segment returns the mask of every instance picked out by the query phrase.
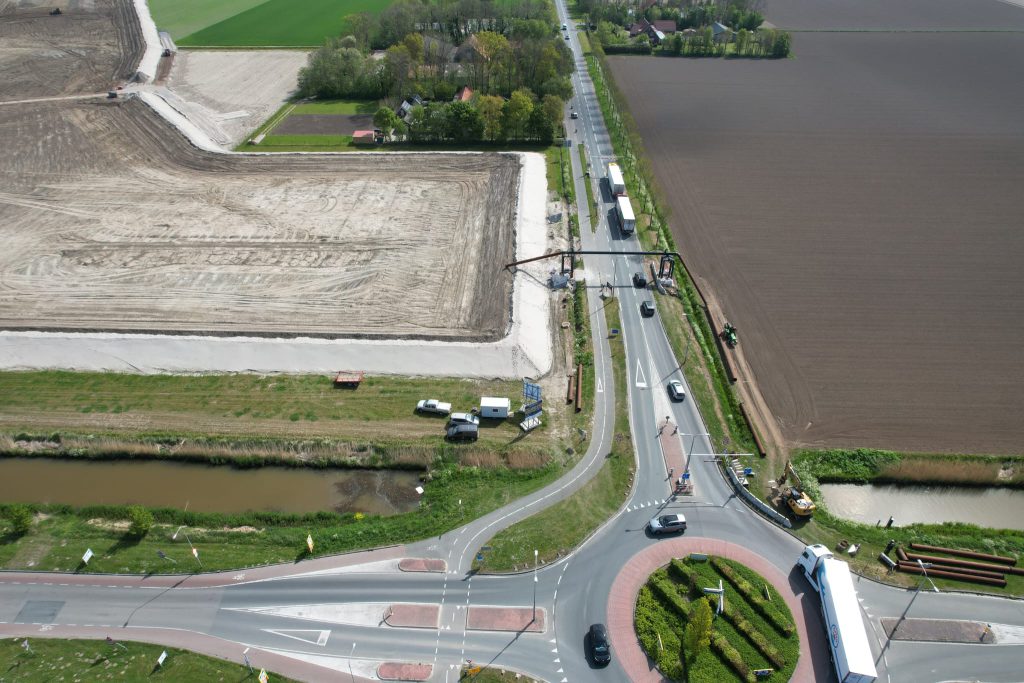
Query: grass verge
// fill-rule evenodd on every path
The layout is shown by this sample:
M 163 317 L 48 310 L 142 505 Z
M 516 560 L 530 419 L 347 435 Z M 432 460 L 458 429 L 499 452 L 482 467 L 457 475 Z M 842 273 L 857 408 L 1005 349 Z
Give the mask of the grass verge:
M 819 504 L 813 520 L 796 522 L 795 531 L 806 543 L 820 543 L 835 549 L 841 540 L 862 545 L 857 557 L 844 557 L 858 573 L 880 580 L 906 586 L 916 586 L 919 579 L 911 574 L 889 573 L 877 558 L 891 539 L 905 546 L 914 542 L 1024 558 L 1024 531 L 988 529 L 969 524 L 953 523 L 886 528 L 863 524 L 835 517 L 825 506 L 818 486 L 819 482 L 865 482 L 923 484 L 995 485 L 1000 480 L 1004 486 L 1019 487 L 1024 483 L 1024 475 L 1019 474 L 1024 464 L 1022 457 L 1002 458 L 984 456 L 907 454 L 862 449 L 858 450 L 800 451 L 793 461 L 807 492 Z M 1007 574 L 1007 587 L 1001 588 L 932 577 L 938 588 L 1024 596 L 1024 577 Z M 1010 470 L 1018 474 L 1000 477 L 1000 473 Z M 887 513 L 880 509 L 878 516 L 885 519 Z
M 585 172 L 584 184 L 587 197 L 590 220 L 592 231 L 596 230 L 596 226 L 598 222 L 598 208 L 594 196 L 587 158 L 584 144 L 580 143 L 578 149 L 581 166 Z
M 498 533 L 486 544 L 492 547 L 478 567 L 483 572 L 515 571 L 531 566 L 534 549 L 538 550 L 540 561 L 547 563 L 565 554 L 585 539 L 619 508 L 629 491 L 635 467 L 628 417 L 628 402 L 626 398 L 625 354 L 621 335 L 609 340 L 614 368 L 616 401 L 615 426 L 612 442 L 607 445 L 604 464 L 596 475 L 579 490 L 566 499 Z M 604 309 L 609 329 L 620 326 L 617 300 L 608 300 Z
M 242 374 L 189 376 L 49 371 L 0 373 L 5 391 L 0 392 L 0 430 L 16 437 L 18 429 L 35 435 L 58 430 L 67 438 L 77 434 L 108 435 L 116 441 L 145 443 L 161 439 L 195 440 L 202 449 L 216 444 L 242 451 L 247 446 L 282 453 L 282 444 L 261 444 L 259 437 L 274 439 L 318 439 L 437 444 L 442 436 L 443 417 L 415 414 L 416 403 L 420 399 L 435 398 L 452 403 L 457 412 L 478 405 L 481 396 L 519 396 L 522 384 L 512 381 L 484 381 L 454 378 L 367 376 L 357 390 L 334 388 L 332 377 L 320 375 L 258 375 Z M 515 419 L 494 423 L 481 430 L 480 444 L 500 448 L 514 444 L 518 447 L 543 441 L 544 430 L 522 441 Z M 211 435 L 225 437 L 224 443 L 211 443 Z M 90 449 L 90 443 L 78 443 L 75 448 Z M 93 438 L 91 448 L 98 449 L 102 444 Z M 106 451 L 118 450 L 108 443 Z
M 155 680 L 178 681 L 240 681 L 254 677 L 245 666 L 171 647 L 128 641 L 117 641 L 113 646 L 102 640 L 33 638 L 28 640 L 30 650 L 23 649 L 24 638 L 7 638 L 0 641 L 0 671 L 6 680 L 28 683 L 69 680 L 87 683 L 102 681 L 136 681 Z M 294 680 L 272 673 L 270 681 L 288 683 Z M 164 650 L 167 656 L 162 666 L 157 667 L 156 661 Z
M 539 683 L 537 680 L 525 675 L 509 670 L 502 669 L 499 667 L 485 667 L 475 666 L 473 667 L 465 667 L 461 670 L 458 681 L 466 683 L 501 683 L 505 682 L 528 683 Z
M 96 506 L 75 509 L 59 505 L 29 505 L 35 513 L 29 532 L 18 535 L 7 516 L 11 506 L 0 504 L 0 566 L 7 569 L 133 573 L 188 573 L 242 568 L 282 562 L 294 562 L 311 557 L 305 546 L 307 533 L 314 537 L 316 556 L 414 541 L 443 533 L 489 512 L 556 480 L 570 462 L 566 461 L 528 470 L 468 467 L 453 462 L 450 455 L 440 455 L 427 476 L 419 510 L 389 517 L 324 512 L 305 515 L 259 512 L 237 514 L 201 513 L 171 509 L 153 509 L 155 524 L 147 535 L 137 539 L 127 532 L 128 507 L 124 506 Z M 81 564 L 80 558 L 88 547 L 96 554 L 86 567 Z M 199 550 L 200 565 L 190 553 L 190 542 Z M 175 530 L 182 524 L 187 528 L 175 538 Z
M 756 599 L 737 589 L 730 590 L 724 613 L 713 618 L 710 648 L 699 653 L 686 653 L 682 638 L 689 615 L 697 601 L 706 599 L 702 592 L 703 586 L 717 586 L 719 581 L 729 582 L 730 576 L 759 590 L 768 583 L 761 577 L 739 563 L 714 557 L 710 563 L 675 559 L 668 567 L 657 570 L 641 590 L 637 600 L 635 620 L 638 638 L 648 655 L 655 660 L 661 672 L 672 680 L 694 683 L 754 680 L 752 670 L 774 668 L 773 680 L 788 680 L 794 670 L 799 654 L 798 636 L 780 630 L 776 624 L 793 624 L 792 614 L 779 595 L 769 589 L 770 600 L 766 606 L 755 604 Z M 767 619 L 764 612 L 770 612 L 774 619 Z
M 297 104 L 291 114 L 296 115 L 354 115 L 358 114 L 371 115 L 376 113 L 380 105 L 377 100 L 351 100 L 339 99 L 337 100 L 325 100 L 305 101 Z

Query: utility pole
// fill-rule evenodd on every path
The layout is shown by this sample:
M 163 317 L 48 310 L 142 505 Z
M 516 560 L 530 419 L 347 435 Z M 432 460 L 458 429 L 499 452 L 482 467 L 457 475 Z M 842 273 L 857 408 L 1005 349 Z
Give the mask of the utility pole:
M 536 623 L 536 606 L 537 588 L 538 578 L 537 574 L 538 560 L 538 550 L 534 549 L 535 561 L 535 567 L 533 581 L 533 617 L 531 623 Z
M 352 666 L 352 659 L 356 645 L 354 641 L 348 659 L 348 667 L 350 675 L 350 680 L 354 683 L 354 678 Z

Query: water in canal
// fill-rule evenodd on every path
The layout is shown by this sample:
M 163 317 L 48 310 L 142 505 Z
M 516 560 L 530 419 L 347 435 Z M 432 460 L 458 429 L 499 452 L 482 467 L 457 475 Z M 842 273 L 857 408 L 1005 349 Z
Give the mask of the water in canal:
M 836 516 L 873 525 L 880 520 L 884 524 L 891 514 L 898 526 L 922 523 L 963 522 L 991 528 L 1004 528 L 1024 530 L 1024 491 L 995 487 L 979 488 L 947 486 L 905 486 L 886 484 L 875 485 L 839 484 L 821 484 L 820 489 L 828 510 Z
M 292 513 L 305 513 L 326 510 L 388 515 L 409 511 L 417 508 L 419 496 L 415 490 L 419 483 L 417 472 L 385 470 L 322 470 L 274 467 L 248 469 L 155 461 L 74 461 L 43 458 L 1 458 L 0 463 L 0 501 L 12 502 L 57 503 L 71 506 L 137 504 L 153 507 L 175 507 L 198 511 L 231 513 L 252 510 L 273 510 Z

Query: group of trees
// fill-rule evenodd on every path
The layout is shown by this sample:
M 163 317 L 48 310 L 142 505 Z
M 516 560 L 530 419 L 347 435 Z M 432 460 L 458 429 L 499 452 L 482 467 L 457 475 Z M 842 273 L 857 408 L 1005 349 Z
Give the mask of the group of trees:
M 655 4 L 638 14 L 633 13 L 634 4 L 617 0 L 577 0 L 577 4 L 588 15 L 591 24 L 596 26 L 603 20 L 619 26 L 626 26 L 645 17 L 648 21 L 663 20 L 675 20 L 678 29 L 699 28 L 718 22 L 735 30 L 746 29 L 753 32 L 763 21 L 762 0 L 672 0 L 667 4 Z
M 790 51 L 790 33 L 774 29 L 765 29 L 754 31 L 740 29 L 732 38 L 733 51 L 728 52 L 729 43 L 722 41 L 715 41 L 710 27 L 705 27 L 694 33 L 685 35 L 678 32 L 667 37 L 660 47 L 662 52 L 675 55 L 698 56 L 723 56 L 727 54 L 738 57 L 767 57 L 780 58 L 788 56 Z
M 307 66 L 300 70 L 298 91 L 302 97 L 388 99 L 395 105 L 410 91 L 436 99 L 449 99 L 459 85 L 468 85 L 481 94 L 509 96 L 518 89 L 527 88 L 539 99 L 551 94 L 566 100 L 571 93 L 570 77 L 574 62 L 547 10 L 541 12 L 537 7 L 552 8 L 549 0 L 522 0 L 497 6 L 478 0 L 439 0 L 436 4 L 402 1 L 385 11 L 371 41 L 365 21 L 349 22 L 360 33 L 332 39 L 310 55 Z M 439 8 L 467 12 L 472 8 L 474 20 L 458 14 L 459 36 L 466 29 L 487 24 L 490 28 L 477 30 L 456 45 L 435 29 L 440 24 L 430 21 L 429 11 Z M 510 7 L 519 7 L 526 14 L 542 14 L 544 18 L 508 17 L 500 22 L 478 19 L 489 6 L 502 18 Z M 418 12 L 414 20 L 392 21 L 385 16 L 396 7 L 407 13 Z M 383 58 L 367 51 L 371 43 L 385 46 Z
M 408 124 L 402 120 L 389 107 L 383 107 L 374 115 L 374 125 L 391 136 L 402 137 L 413 143 L 453 142 L 462 144 L 471 143 L 502 143 L 510 141 L 534 141 L 540 144 L 552 144 L 557 123 L 561 120 L 564 103 L 559 97 L 550 94 L 537 101 L 532 92 L 526 89 L 518 89 L 507 99 L 491 95 L 478 96 L 472 102 L 436 102 L 414 107 L 410 112 Z

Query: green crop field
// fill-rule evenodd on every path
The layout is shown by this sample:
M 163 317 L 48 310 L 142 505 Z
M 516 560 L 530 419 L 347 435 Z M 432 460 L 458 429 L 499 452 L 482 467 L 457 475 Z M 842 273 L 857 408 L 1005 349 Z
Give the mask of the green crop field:
M 321 45 L 326 38 L 341 35 L 345 27 L 345 16 L 363 12 L 377 14 L 390 4 L 390 0 L 305 0 L 299 4 L 291 0 L 269 0 L 261 4 L 249 8 L 186 36 L 177 42 L 183 46 L 208 46 L 215 47 L 262 46 L 313 47 Z M 242 0 L 217 0 L 218 4 L 239 3 Z M 191 3 L 199 0 L 186 0 Z
M 266 0 L 149 0 L 150 11 L 159 30 L 166 31 L 176 40 L 223 21 L 263 3 Z

